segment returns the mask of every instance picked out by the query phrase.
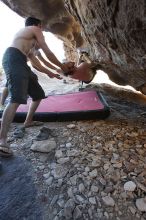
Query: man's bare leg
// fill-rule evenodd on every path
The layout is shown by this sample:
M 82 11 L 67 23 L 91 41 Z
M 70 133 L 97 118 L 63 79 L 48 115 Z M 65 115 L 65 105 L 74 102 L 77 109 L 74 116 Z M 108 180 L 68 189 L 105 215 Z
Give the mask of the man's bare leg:
M 15 115 L 16 111 L 19 106 L 19 104 L 17 103 L 9 103 L 6 107 L 3 113 L 1 124 L 0 139 L 0 144 L 6 146 L 8 146 L 7 141 L 7 136 L 9 129 L 10 125 L 12 122 Z
M 26 127 L 30 127 L 29 126 L 33 125 L 33 117 L 35 112 L 39 105 L 41 101 L 42 100 L 38 100 L 36 101 L 32 101 L 29 107 L 28 113 L 27 114 L 26 119 L 24 123 L 25 128 Z
M 5 103 L 6 99 L 8 96 L 8 88 L 6 87 L 4 87 L 1 97 L 1 103 L 0 104 L 3 106 Z

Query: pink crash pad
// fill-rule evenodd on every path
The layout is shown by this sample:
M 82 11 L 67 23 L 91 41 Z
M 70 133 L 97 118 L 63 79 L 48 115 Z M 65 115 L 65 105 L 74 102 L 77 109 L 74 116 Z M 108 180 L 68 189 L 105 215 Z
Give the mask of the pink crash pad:
M 38 120 L 38 118 L 44 121 L 48 121 L 67 120 L 90 119 L 99 118 L 104 118 L 108 116 L 110 112 L 107 104 L 100 93 L 98 93 L 95 91 L 81 91 L 83 92 L 68 93 L 70 94 L 52 95 L 47 97 L 47 98 L 42 100 L 35 114 L 35 119 Z M 15 119 L 15 121 L 21 121 L 21 119 L 16 119 L 17 117 L 20 118 L 27 114 L 29 105 L 31 101 L 29 98 L 27 105 L 20 105 L 17 111 Z

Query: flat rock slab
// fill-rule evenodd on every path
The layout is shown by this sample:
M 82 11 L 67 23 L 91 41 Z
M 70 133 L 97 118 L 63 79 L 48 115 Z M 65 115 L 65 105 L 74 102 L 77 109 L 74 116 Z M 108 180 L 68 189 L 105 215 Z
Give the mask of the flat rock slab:
M 33 219 L 38 220 L 42 220 L 42 209 L 41 205 L 38 200 L 37 195 L 37 191 L 32 179 L 33 170 L 31 167 L 30 163 L 23 158 L 21 157 L 15 157 L 11 159 L 1 159 L 2 167 L 0 174 L 0 220 L 16 220 L 25 219 L 29 220 Z

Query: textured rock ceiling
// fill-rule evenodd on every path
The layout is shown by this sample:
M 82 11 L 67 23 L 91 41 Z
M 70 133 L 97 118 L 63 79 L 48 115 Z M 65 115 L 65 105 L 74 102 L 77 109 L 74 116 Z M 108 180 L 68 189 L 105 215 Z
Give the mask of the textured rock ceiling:
M 64 41 L 65 48 L 67 57 L 75 60 L 77 55 L 76 48 L 80 47 L 84 47 L 88 48 L 90 58 L 94 61 L 100 64 L 102 70 L 104 70 L 114 82 L 123 85 L 130 85 L 136 88 L 146 82 L 146 5 L 146 1 L 144 0 L 88 0 L 42 0 L 1 0 L 14 11 L 23 17 L 32 16 L 39 18 L 43 21 L 46 31 L 49 31 L 55 34 Z

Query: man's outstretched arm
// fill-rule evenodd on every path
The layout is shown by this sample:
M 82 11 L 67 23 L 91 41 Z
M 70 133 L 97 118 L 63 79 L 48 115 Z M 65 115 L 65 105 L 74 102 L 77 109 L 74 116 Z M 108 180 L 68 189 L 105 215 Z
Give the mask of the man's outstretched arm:
M 60 68 L 65 72 L 68 72 L 68 68 L 66 64 L 61 63 L 49 48 L 46 43 L 42 32 L 41 29 L 35 26 L 33 28 L 34 35 L 37 41 L 40 48 L 42 49 L 46 56 L 49 60 L 52 63 Z
M 42 65 L 38 59 L 32 54 L 30 54 L 29 58 L 29 62 L 30 61 L 32 66 L 37 70 L 48 75 L 51 79 L 52 78 L 62 79 L 59 74 L 55 74 L 53 73 Z
M 40 51 L 37 51 L 37 55 L 36 55 L 41 62 L 46 66 L 51 69 L 56 71 L 59 69 L 53 65 L 45 59 L 42 55 Z

